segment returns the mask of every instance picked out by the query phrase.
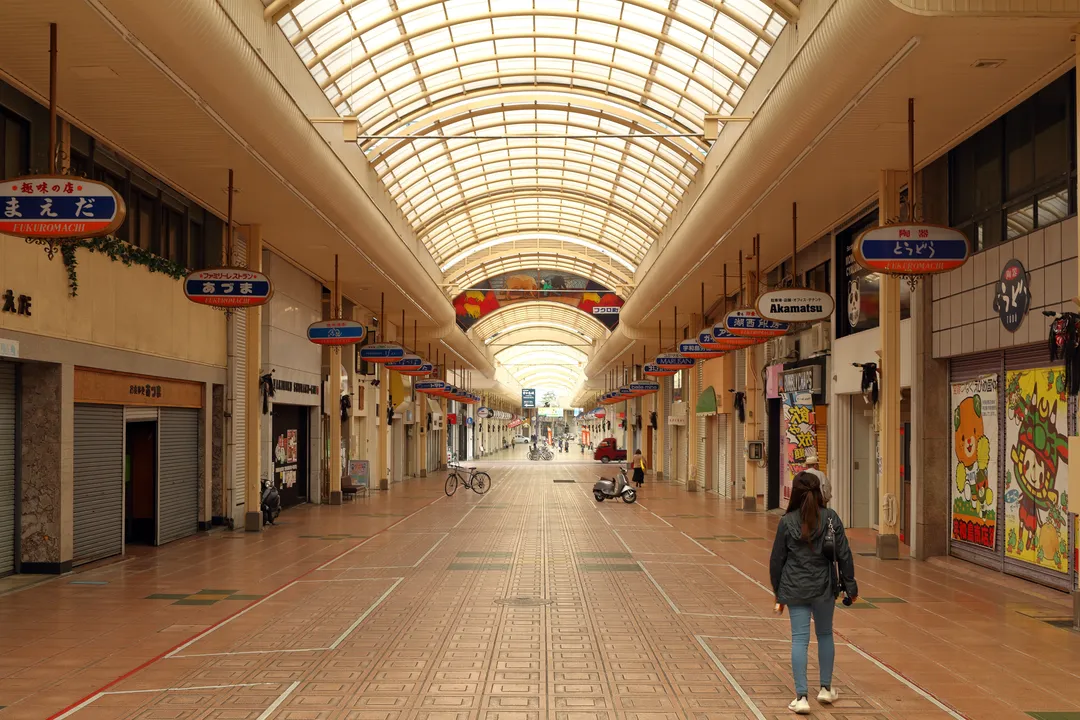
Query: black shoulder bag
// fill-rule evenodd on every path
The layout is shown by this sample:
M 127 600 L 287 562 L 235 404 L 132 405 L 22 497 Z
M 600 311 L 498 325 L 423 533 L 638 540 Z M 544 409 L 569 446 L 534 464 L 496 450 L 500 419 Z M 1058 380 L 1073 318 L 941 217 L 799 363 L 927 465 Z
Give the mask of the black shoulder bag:
M 839 567 L 836 552 L 836 543 L 835 530 L 833 524 L 833 515 L 831 511 L 826 510 L 827 515 L 826 520 L 827 524 L 823 544 L 823 554 L 829 563 L 831 581 L 834 597 L 839 597 L 842 593 L 844 597 L 843 601 L 844 605 L 851 605 L 852 601 L 846 591 L 844 579 Z

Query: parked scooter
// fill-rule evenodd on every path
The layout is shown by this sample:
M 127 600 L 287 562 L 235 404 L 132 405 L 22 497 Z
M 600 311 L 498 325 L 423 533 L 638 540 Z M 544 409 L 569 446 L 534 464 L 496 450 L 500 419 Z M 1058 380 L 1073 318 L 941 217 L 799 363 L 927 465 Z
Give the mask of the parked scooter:
M 607 499 L 612 498 L 621 497 L 624 502 L 628 504 L 636 502 L 636 491 L 628 482 L 624 471 L 620 470 L 618 474 L 614 479 L 610 479 L 601 477 L 594 485 L 593 490 L 594 497 L 598 503 Z
M 275 485 L 267 479 L 263 479 L 262 484 L 261 507 L 264 526 L 268 524 L 273 525 L 276 518 L 280 515 L 281 509 L 281 497 Z

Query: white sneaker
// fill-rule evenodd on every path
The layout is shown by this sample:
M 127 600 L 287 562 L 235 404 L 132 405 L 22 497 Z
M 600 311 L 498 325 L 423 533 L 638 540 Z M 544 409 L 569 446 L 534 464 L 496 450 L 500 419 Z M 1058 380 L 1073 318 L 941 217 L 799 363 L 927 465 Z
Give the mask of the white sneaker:
M 800 715 L 808 715 L 812 712 L 808 701 L 806 697 L 795 698 L 789 705 L 788 708 L 793 712 Z
M 822 686 L 817 696 L 818 702 L 824 704 L 833 704 L 838 698 L 838 692 L 834 689 L 831 688 L 827 689 Z

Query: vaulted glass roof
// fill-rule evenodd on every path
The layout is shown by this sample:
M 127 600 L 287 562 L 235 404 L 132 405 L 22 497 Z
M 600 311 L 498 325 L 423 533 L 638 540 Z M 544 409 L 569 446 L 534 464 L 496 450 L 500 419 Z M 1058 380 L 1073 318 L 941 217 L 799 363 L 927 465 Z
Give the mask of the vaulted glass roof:
M 556 236 L 579 244 L 577 256 L 541 258 L 546 266 L 578 272 L 612 287 L 630 278 L 702 165 L 708 147 L 702 136 L 704 115 L 731 112 L 796 6 L 792 0 L 263 0 L 340 116 L 359 118 L 360 145 L 391 194 L 441 267 L 451 263 L 462 282 L 536 261 L 536 255 L 518 265 L 507 237 Z M 476 250 L 501 246 L 490 262 Z

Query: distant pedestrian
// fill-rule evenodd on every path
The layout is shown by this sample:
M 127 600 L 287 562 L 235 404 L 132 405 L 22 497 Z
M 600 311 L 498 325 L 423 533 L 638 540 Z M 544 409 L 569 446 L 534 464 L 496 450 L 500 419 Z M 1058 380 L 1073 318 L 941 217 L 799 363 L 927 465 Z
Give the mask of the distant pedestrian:
M 839 695 L 831 686 L 835 651 L 832 627 L 835 602 L 842 588 L 853 601 L 858 595 L 852 555 L 840 519 L 835 512 L 825 507 L 819 477 L 808 472 L 801 472 L 794 479 L 789 505 L 778 526 L 770 561 L 770 572 L 777 612 L 782 613 L 785 606 L 789 609 L 792 638 L 791 658 L 796 697 L 787 707 L 799 715 L 810 715 L 807 681 L 807 660 L 811 616 L 814 621 L 820 673 L 820 690 L 817 696 L 818 703 L 833 704 Z M 826 538 L 831 527 L 832 541 L 826 549 Z M 827 548 L 832 550 L 832 560 L 825 555 Z
M 831 483 L 824 472 L 820 470 L 818 457 L 812 452 L 805 458 L 805 471 L 815 475 L 819 479 L 825 507 L 830 506 L 832 497 Z
M 643 485 L 645 477 L 645 465 L 642 454 L 640 449 L 635 449 L 631 462 L 632 476 L 632 480 L 639 488 Z

